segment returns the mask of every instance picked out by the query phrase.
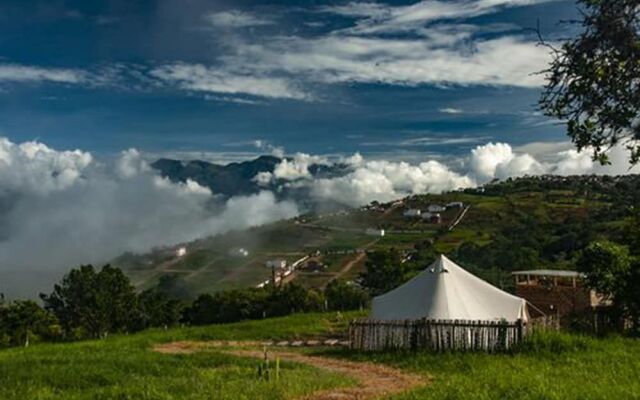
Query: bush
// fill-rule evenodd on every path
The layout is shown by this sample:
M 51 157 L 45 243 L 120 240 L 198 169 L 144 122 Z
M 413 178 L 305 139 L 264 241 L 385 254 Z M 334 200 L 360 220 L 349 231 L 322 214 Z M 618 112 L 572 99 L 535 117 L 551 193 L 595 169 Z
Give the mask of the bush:
M 0 305 L 0 347 L 28 345 L 30 343 L 41 340 L 55 340 L 61 337 L 61 329 L 54 315 L 41 307 L 36 303 L 32 301 L 16 301 L 9 303 Z
M 234 322 L 249 319 L 257 319 L 267 317 L 282 316 L 298 312 L 321 311 L 324 306 L 324 298 L 322 294 L 312 290 L 307 290 L 300 285 L 289 284 L 278 288 L 255 288 L 220 292 L 200 295 L 184 313 L 184 321 L 191 324 L 197 325 Z
M 337 311 L 354 310 L 366 307 L 369 302 L 369 296 L 367 292 L 353 284 L 351 284 L 342 280 L 333 280 L 328 285 L 324 293 L 327 301 L 328 309 L 330 310 Z

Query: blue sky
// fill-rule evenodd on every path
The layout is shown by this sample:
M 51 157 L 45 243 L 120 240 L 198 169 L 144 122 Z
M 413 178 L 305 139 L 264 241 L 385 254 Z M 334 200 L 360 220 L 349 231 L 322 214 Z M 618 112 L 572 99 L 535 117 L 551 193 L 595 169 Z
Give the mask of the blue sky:
M 80 148 L 104 155 L 132 147 L 157 154 L 200 151 L 242 153 L 256 150 L 252 142 L 259 139 L 295 151 L 319 154 L 348 153 L 413 158 L 467 153 L 472 147 L 496 140 L 517 146 L 532 142 L 566 140 L 562 126 L 547 120 L 534 110 L 542 79 L 532 73 L 543 68 L 548 59 L 543 48 L 535 46 L 536 37 L 527 29 L 535 26 L 538 19 L 545 37 L 552 41 L 571 34 L 559 21 L 575 17 L 575 4 L 570 1 L 530 0 L 467 0 L 408 2 L 228 1 L 167 0 L 163 1 L 23 1 L 0 1 L 0 134 L 15 142 L 37 139 L 55 148 Z

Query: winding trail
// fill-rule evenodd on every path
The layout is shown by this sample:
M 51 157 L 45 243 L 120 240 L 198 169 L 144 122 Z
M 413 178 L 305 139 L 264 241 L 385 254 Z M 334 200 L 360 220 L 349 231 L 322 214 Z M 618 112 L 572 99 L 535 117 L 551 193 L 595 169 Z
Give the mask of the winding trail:
M 301 363 L 350 377 L 357 381 L 357 385 L 352 387 L 330 389 L 316 392 L 301 398 L 305 400 L 344 400 L 348 399 L 367 400 L 377 399 L 425 385 L 429 382 L 428 378 L 390 367 L 377 364 L 356 362 L 290 351 L 282 351 L 269 348 L 268 355 L 271 359 L 278 358 L 284 361 Z M 260 346 L 262 342 L 217 342 L 178 342 L 162 344 L 154 347 L 154 351 L 170 354 L 185 354 L 208 348 L 226 348 L 220 350 L 228 354 L 244 357 L 260 358 L 264 357 L 263 351 L 239 348 L 232 348 L 236 346 Z

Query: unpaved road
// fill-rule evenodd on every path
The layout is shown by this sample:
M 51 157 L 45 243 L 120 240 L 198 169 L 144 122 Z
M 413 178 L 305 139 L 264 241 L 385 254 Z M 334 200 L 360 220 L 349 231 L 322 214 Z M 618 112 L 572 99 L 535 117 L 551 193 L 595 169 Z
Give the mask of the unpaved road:
M 268 354 L 270 358 L 278 358 L 284 361 L 301 363 L 351 377 L 357 381 L 357 385 L 353 387 L 329 389 L 314 393 L 303 398 L 305 400 L 344 400 L 348 399 L 367 400 L 377 399 L 428 384 L 428 379 L 422 376 L 408 373 L 391 367 L 370 363 L 362 363 L 289 351 L 276 351 L 269 349 Z M 181 354 L 194 352 L 202 349 L 215 347 L 244 346 L 259 346 L 262 342 L 175 342 L 154 346 L 154 351 L 170 354 Z M 263 358 L 264 352 L 257 350 L 232 348 L 223 352 L 244 357 Z

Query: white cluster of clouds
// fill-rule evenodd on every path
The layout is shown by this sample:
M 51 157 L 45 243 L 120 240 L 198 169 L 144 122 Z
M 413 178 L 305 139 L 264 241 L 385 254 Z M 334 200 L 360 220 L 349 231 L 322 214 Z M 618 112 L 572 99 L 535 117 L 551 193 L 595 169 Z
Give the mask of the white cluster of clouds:
M 268 76 L 258 76 L 254 74 L 239 74 L 228 70 L 196 64 L 176 63 L 155 68 L 150 71 L 151 75 L 166 83 L 172 83 L 185 90 L 209 93 L 242 94 L 270 98 L 279 98 L 301 100 L 309 100 L 309 95 L 295 87 L 293 83 L 286 79 Z
M 327 164 L 328 162 L 325 157 L 311 155 L 304 153 L 296 153 L 293 157 L 287 158 L 283 158 L 280 163 L 277 164 L 272 172 L 267 171 L 258 173 L 254 178 L 254 181 L 261 185 L 267 185 L 276 181 L 294 181 L 302 179 L 309 179 L 312 177 L 308 167 L 315 164 Z
M 361 18 L 354 27 L 348 30 L 362 34 L 381 33 L 391 33 L 404 32 L 419 29 L 432 22 L 446 20 L 455 20 L 475 17 L 486 14 L 493 13 L 501 9 L 509 7 L 517 7 L 554 1 L 555 0 L 452 0 L 448 1 L 438 0 L 425 0 L 413 4 L 394 6 L 380 3 L 354 2 L 341 5 L 324 7 L 322 11 L 341 15 Z
M 45 81 L 59 83 L 76 84 L 85 82 L 87 79 L 87 73 L 81 70 L 73 69 L 47 68 L 33 66 L 14 64 L 0 64 L 0 82 L 40 82 Z
M 33 194 L 46 193 L 57 190 L 64 190 L 76 183 L 86 169 L 93 161 L 91 154 L 77 150 L 58 152 L 39 142 L 27 142 L 20 144 L 15 144 L 5 138 L 0 138 L 0 192 L 16 192 Z
M 271 25 L 275 23 L 273 20 L 263 17 L 259 17 L 249 13 L 238 10 L 229 10 L 209 14 L 204 17 L 205 21 L 209 23 L 214 27 L 225 28 L 245 28 L 258 26 Z
M 232 34 L 233 47 L 220 57 L 220 65 L 206 73 L 190 74 L 190 81 L 185 85 L 184 78 L 169 74 L 157 75 L 167 84 L 176 84 L 184 89 L 229 93 L 245 93 L 250 95 L 302 100 L 312 100 L 319 98 L 306 88 L 318 83 L 377 83 L 406 86 L 429 85 L 484 85 L 530 87 L 540 87 L 544 76 L 535 73 L 545 69 L 550 59 L 549 51 L 532 39 L 512 32 L 522 28 L 512 25 L 498 24 L 482 26 L 460 22 L 469 18 L 497 12 L 508 7 L 518 7 L 547 2 L 552 0 L 455 0 L 449 1 L 427 0 L 408 5 L 393 5 L 369 2 L 355 2 L 339 5 L 320 7 L 307 11 L 318 14 L 327 13 L 352 18 L 351 26 L 338 28 L 313 35 L 281 34 L 250 36 Z M 206 23 L 225 29 L 255 27 L 274 24 L 273 20 L 259 17 L 245 11 L 231 10 L 205 16 Z M 269 95 L 260 90 L 247 91 L 242 81 L 250 77 L 264 83 L 275 79 L 276 90 Z M 228 71 L 241 72 L 237 79 L 227 79 Z M 227 82 L 223 85 L 210 83 L 212 73 L 214 82 L 220 81 L 220 73 Z M 196 65 L 180 65 L 180 69 L 203 68 Z M 496 34 L 483 38 L 477 35 L 490 31 Z
M 309 183 L 311 194 L 316 199 L 336 201 L 340 203 L 355 206 L 366 204 L 374 200 L 383 201 L 390 201 L 414 193 L 435 193 L 474 185 L 473 181 L 469 178 L 452 171 L 446 166 L 436 161 L 431 160 L 415 166 L 404 162 L 378 161 L 361 161 L 354 171 L 344 176 L 333 178 L 325 178 L 314 180 Z
M 259 43 L 256 38 L 244 39 L 235 38 L 233 52 L 224 55 L 222 68 L 232 71 L 243 71 L 248 75 L 265 79 L 278 75 L 282 79 L 329 84 L 351 82 L 412 86 L 429 84 L 438 85 L 500 85 L 524 87 L 540 87 L 544 76 L 535 73 L 545 69 L 551 59 L 547 49 L 520 35 L 506 34 L 483 39 L 474 37 L 477 33 L 498 27 L 481 27 L 452 21 L 499 11 L 506 7 L 515 7 L 543 2 L 548 0 L 509 1 L 505 0 L 462 0 L 458 1 L 423 1 L 407 6 L 394 6 L 378 3 L 355 2 L 344 5 L 319 8 L 321 12 L 337 14 L 354 18 L 353 26 L 334 30 L 313 36 L 273 36 Z M 293 99 L 314 99 L 311 93 L 302 94 L 299 90 L 291 92 L 282 89 L 277 97 Z M 414 33 L 403 37 L 392 35 L 401 31 Z M 507 31 L 513 26 L 500 28 Z M 243 19 L 250 20 L 243 12 Z
M 266 191 L 251 196 L 231 198 L 225 201 L 219 199 L 208 189 L 192 181 L 177 185 L 155 174 L 136 150 L 127 150 L 113 161 L 97 161 L 89 153 L 81 151 L 57 151 L 37 142 L 15 144 L 6 139 L 0 139 L 0 273 L 10 270 L 25 271 L 43 270 L 58 271 L 83 263 L 103 263 L 125 251 L 143 252 L 160 245 L 170 245 L 234 229 L 241 229 L 297 215 L 298 211 L 296 204 L 288 201 L 278 201 L 272 193 Z
M 260 183 L 269 184 L 276 182 L 286 187 L 307 188 L 312 198 L 319 202 L 326 201 L 336 202 L 351 206 L 358 206 L 367 204 L 374 200 L 381 201 L 389 201 L 413 194 L 428 193 L 439 193 L 445 191 L 478 186 L 496 179 L 547 174 L 563 175 L 602 174 L 614 175 L 638 172 L 638 167 L 630 168 L 628 154 L 622 146 L 610 150 L 611 165 L 603 166 L 593 161 L 588 149 L 580 153 L 573 149 L 554 151 L 553 148 L 565 148 L 564 142 L 550 147 L 546 144 L 541 144 L 545 154 L 540 160 L 531 154 L 514 150 L 511 145 L 504 143 L 488 143 L 474 148 L 469 155 L 459 160 L 460 168 L 454 169 L 442 162 L 431 160 L 414 165 L 401 161 L 377 160 L 367 160 L 358 153 L 338 161 L 350 166 L 351 171 L 344 175 L 330 178 L 316 178 L 310 174 L 308 168 L 317 159 L 312 156 L 299 153 L 292 159 L 283 161 L 271 172 L 260 173 L 254 179 Z M 533 144 L 527 147 L 532 150 L 539 146 Z
M 361 83 L 382 83 L 392 85 L 413 86 L 427 84 L 444 85 L 448 84 L 467 85 L 503 85 L 525 87 L 540 87 L 544 76 L 534 73 L 545 69 L 550 59 L 547 49 L 518 36 L 511 36 L 472 41 L 462 40 L 444 46 L 424 38 L 406 39 L 375 37 L 366 37 L 337 34 L 314 38 L 292 37 L 275 37 L 260 47 L 246 42 L 238 44 L 238 54 L 226 58 L 231 70 L 244 69 L 253 75 L 267 75 L 284 72 L 289 75 L 309 81 L 329 84 L 350 82 Z

